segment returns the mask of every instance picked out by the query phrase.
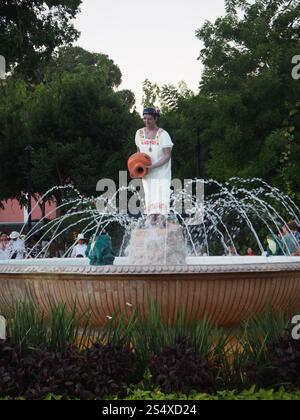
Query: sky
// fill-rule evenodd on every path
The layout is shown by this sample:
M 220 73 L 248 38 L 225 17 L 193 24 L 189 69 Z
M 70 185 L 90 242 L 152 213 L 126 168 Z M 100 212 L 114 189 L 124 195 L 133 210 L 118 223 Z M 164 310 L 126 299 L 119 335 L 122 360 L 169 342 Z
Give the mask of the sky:
M 195 37 L 195 31 L 200 28 L 206 20 L 212 21 L 224 14 L 224 0 L 83 0 L 80 13 L 75 21 L 75 27 L 82 33 L 76 44 L 90 51 L 107 54 L 120 68 L 123 75 L 121 89 L 130 89 L 135 93 L 137 101 L 137 107 L 141 108 L 142 88 L 142 82 L 147 79 L 160 85 L 167 84 L 177 85 L 181 80 L 185 81 L 190 89 L 197 92 L 203 68 L 198 59 L 202 43 Z

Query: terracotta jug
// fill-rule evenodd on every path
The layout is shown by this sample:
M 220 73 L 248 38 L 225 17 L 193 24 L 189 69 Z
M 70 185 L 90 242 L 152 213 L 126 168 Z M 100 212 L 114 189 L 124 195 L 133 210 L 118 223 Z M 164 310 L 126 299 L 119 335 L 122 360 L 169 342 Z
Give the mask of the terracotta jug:
M 148 168 L 146 168 L 146 166 L 150 166 L 152 163 L 151 159 L 147 154 L 143 153 L 135 153 L 135 154 L 131 156 L 128 160 L 128 169 L 132 178 L 142 178 L 148 174 Z

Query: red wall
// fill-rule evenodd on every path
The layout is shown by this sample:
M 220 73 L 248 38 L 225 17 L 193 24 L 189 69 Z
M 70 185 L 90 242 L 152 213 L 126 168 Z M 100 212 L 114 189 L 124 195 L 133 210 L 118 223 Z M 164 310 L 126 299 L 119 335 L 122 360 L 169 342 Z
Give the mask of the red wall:
M 24 216 L 24 207 L 21 208 L 17 200 L 9 200 L 1 203 L 4 207 L 4 210 L 0 208 L 0 223 L 25 223 Z M 47 201 L 46 206 L 46 217 L 53 220 L 56 216 L 56 205 L 55 200 L 49 204 Z M 35 205 L 37 204 L 33 196 L 31 200 L 32 210 L 33 208 L 32 219 L 34 220 L 38 220 L 42 218 L 42 213 L 40 207 L 38 206 L 34 209 Z

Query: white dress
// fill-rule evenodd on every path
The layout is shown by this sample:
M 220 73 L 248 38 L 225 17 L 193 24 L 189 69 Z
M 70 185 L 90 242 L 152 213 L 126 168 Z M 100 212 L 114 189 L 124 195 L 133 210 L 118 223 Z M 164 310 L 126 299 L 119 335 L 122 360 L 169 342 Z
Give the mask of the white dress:
M 145 196 L 145 214 L 162 214 L 167 215 L 170 209 L 171 181 L 171 159 L 161 167 L 150 170 L 149 174 L 145 177 L 142 180 Z M 150 156 L 153 164 L 154 164 L 162 158 L 164 157 L 163 148 L 173 148 L 173 143 L 168 133 L 164 129 L 159 129 L 155 139 L 146 139 L 146 129 L 141 129 L 136 132 L 135 142 L 140 151 Z
M 76 258 L 80 256 L 84 257 L 85 259 L 86 255 L 87 245 L 83 244 L 84 245 L 78 244 L 74 247 L 74 248 L 71 255 L 71 258 Z

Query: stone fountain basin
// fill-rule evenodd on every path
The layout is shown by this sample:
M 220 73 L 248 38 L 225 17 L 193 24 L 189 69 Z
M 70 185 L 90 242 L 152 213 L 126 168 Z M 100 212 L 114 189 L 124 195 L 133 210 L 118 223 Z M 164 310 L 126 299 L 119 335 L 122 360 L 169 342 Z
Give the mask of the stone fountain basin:
M 215 324 L 226 327 L 238 325 L 250 317 L 261 314 L 268 305 L 272 305 L 275 311 L 281 311 L 290 307 L 295 315 L 300 308 L 300 257 L 187 257 L 187 265 L 167 266 L 134 266 L 126 265 L 126 258 L 117 258 L 114 266 L 90 267 L 86 259 L 55 259 L 15 261 L 0 261 L 0 312 L 4 313 L 11 308 L 11 300 L 27 300 L 43 310 L 48 311 L 50 302 L 63 303 L 72 308 L 76 300 L 78 313 L 82 315 L 91 311 L 93 325 L 101 327 L 108 322 L 108 317 L 117 312 L 130 311 L 130 305 L 139 306 L 146 314 L 148 298 L 154 299 L 160 306 L 163 318 L 172 322 L 176 317 L 176 310 L 186 310 L 189 318 L 195 317 L 200 320 L 206 317 Z

